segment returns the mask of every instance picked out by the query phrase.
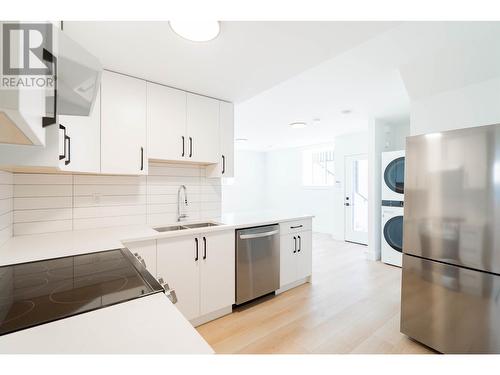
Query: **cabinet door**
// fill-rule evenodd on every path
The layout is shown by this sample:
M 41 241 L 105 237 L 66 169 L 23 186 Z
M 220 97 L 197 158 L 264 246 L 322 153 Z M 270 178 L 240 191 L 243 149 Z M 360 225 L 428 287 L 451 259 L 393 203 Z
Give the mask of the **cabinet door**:
M 150 159 L 169 160 L 185 160 L 186 152 L 186 92 L 151 83 L 147 83 L 147 112 L 148 134 L 148 155 Z
M 60 126 L 64 126 L 66 130 L 67 140 L 64 137 L 60 140 L 61 148 L 66 151 L 66 157 L 58 162 L 61 170 L 76 172 L 93 173 L 100 173 L 101 152 L 100 125 L 101 96 L 99 91 L 92 111 L 89 116 L 75 116 L 59 115 L 59 122 Z M 61 154 L 63 156 L 64 150 Z
M 157 240 L 157 276 L 163 278 L 170 288 L 175 290 L 178 300 L 175 305 L 188 320 L 194 319 L 200 315 L 199 270 L 200 260 L 196 261 L 196 253 L 195 238 L 190 236 L 186 237 L 179 237 L 168 239 Z M 201 252 L 199 252 L 198 259 L 201 259 Z
M 297 280 L 297 271 L 296 234 L 289 234 L 280 236 L 280 288 L 288 284 Z
M 135 252 L 136 253 L 141 256 L 144 261 L 146 268 L 156 279 L 157 275 L 157 257 L 156 240 L 136 242 L 125 245 L 135 256 Z
M 146 145 L 147 141 L 146 110 L 146 81 L 107 71 L 104 71 L 102 76 L 101 95 L 101 163 L 102 173 L 125 174 L 147 174 L 148 163 Z
M 200 236 L 202 246 L 201 257 L 201 274 L 200 293 L 201 315 L 209 313 L 234 304 L 235 300 L 235 236 L 234 231 L 228 231 L 226 232 L 214 232 Z
M 194 162 L 207 163 L 217 163 L 219 160 L 219 141 L 219 101 L 217 100 L 198 95 L 187 93 L 187 134 L 188 138 L 186 144 L 187 159 Z
M 222 177 L 234 177 L 234 106 L 232 103 L 220 102 L 220 120 L 221 158 L 223 162 Z
M 305 231 L 296 234 L 298 241 L 297 264 L 297 279 L 302 279 L 312 274 L 312 231 Z
M 216 164 L 207 166 L 207 177 L 234 177 L 234 107 L 232 103 L 222 102 L 219 103 L 220 116 L 219 114 L 220 137 L 220 147 L 219 162 Z

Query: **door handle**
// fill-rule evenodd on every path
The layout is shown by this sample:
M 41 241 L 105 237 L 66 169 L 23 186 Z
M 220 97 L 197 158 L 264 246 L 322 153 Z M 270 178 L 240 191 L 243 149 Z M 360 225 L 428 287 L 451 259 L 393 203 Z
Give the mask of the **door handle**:
M 71 162 L 71 137 L 65 135 L 65 146 L 66 144 L 66 140 L 68 144 L 68 151 L 67 160 L 65 160 L 65 165 L 69 165 Z
M 300 252 L 301 250 L 301 236 L 298 236 L 299 244 L 297 252 Z
M 198 261 L 199 257 L 199 249 L 198 238 L 195 238 L 195 261 Z
M 57 64 L 57 59 L 52 53 L 45 49 L 43 49 L 43 53 L 42 58 L 46 61 L 52 63 L 54 68 L 54 96 L 53 113 L 53 117 L 49 117 L 45 116 L 42 117 L 42 128 L 56 123 L 57 121 Z
M 144 169 L 144 148 L 142 147 L 140 148 L 141 152 L 141 165 L 140 170 L 143 171 Z
M 204 246 L 204 250 L 203 259 L 205 260 L 207 257 L 207 244 L 206 237 L 203 237 Z
M 226 165 L 225 161 L 225 157 L 226 156 L 222 155 L 222 165 L 223 163 L 222 170 L 222 174 L 226 173 L 225 172 L 225 163 Z
M 66 139 L 67 135 L 66 134 L 66 127 L 61 124 L 59 126 L 60 131 L 61 130 L 63 130 L 63 143 L 64 151 L 63 155 L 59 155 L 59 160 L 62 160 L 66 159 L 67 154 Z
M 297 239 L 294 235 L 293 240 L 294 238 L 294 249 L 293 253 L 295 254 L 297 251 Z
M 193 151 L 193 141 L 192 137 L 189 137 L 190 148 L 189 157 L 192 157 Z
M 262 233 L 246 234 L 240 234 L 240 239 L 244 240 L 245 239 L 251 239 L 265 237 L 274 235 L 280 232 L 278 231 L 280 230 L 275 230 L 271 231 Z

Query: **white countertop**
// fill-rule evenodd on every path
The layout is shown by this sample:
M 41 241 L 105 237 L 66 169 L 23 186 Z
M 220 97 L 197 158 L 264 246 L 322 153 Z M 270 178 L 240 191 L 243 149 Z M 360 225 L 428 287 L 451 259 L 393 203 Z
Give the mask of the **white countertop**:
M 213 350 L 176 308 L 171 303 L 163 293 L 153 295 L 56 321 L 6 335 L 0 336 L 0 353 L 43 354 L 213 354 Z
M 39 260 L 121 248 L 127 243 L 203 233 L 263 225 L 309 218 L 313 215 L 288 215 L 269 212 L 261 212 L 259 213 L 237 213 L 225 214 L 218 218 L 210 221 L 222 224 L 217 226 L 166 232 L 158 232 L 148 225 L 125 226 L 75 231 L 69 231 L 13 237 L 0 247 L 0 266 Z M 159 227 L 180 224 L 178 223 L 169 223 L 167 224 L 154 226 Z M 181 222 L 185 224 L 190 222 Z

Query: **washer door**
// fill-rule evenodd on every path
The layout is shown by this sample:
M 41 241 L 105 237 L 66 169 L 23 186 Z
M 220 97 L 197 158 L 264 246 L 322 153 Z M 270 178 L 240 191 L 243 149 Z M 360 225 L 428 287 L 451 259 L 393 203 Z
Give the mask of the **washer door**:
M 386 241 L 393 249 L 399 252 L 402 252 L 403 238 L 403 216 L 395 216 L 387 221 L 384 227 L 383 234 Z
M 404 194 L 404 165 L 405 157 L 399 157 L 388 164 L 384 172 L 384 180 L 387 186 L 393 191 L 397 193 Z

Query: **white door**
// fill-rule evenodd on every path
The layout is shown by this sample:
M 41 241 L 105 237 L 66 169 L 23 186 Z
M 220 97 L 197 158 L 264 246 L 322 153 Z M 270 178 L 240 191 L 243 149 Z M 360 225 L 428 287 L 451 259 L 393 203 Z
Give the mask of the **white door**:
M 368 242 L 368 159 L 366 154 L 345 156 L 345 195 L 344 199 L 345 215 L 345 240 L 366 245 Z
M 147 82 L 147 112 L 148 134 L 148 155 L 150 159 L 169 160 L 177 161 L 185 159 L 186 153 L 186 92 L 160 85 Z
M 201 315 L 209 313 L 234 304 L 235 300 L 235 235 L 233 230 L 228 232 L 214 232 L 200 236 L 200 240 L 202 245 L 201 256 L 201 264 L 200 301 Z
M 282 287 L 297 280 L 297 245 L 297 234 L 294 233 L 280 236 L 280 287 Z
M 304 231 L 296 234 L 298 243 L 297 256 L 297 279 L 302 279 L 311 275 L 312 273 L 312 231 Z
M 218 163 L 220 151 L 219 122 L 219 101 L 214 99 L 194 94 L 187 93 L 187 137 L 186 144 L 187 160 L 203 163 Z
M 66 155 L 59 163 L 59 167 L 61 170 L 86 173 L 100 173 L 101 151 L 101 130 L 100 125 L 101 96 L 99 91 L 91 114 L 88 116 L 79 116 L 59 115 L 59 126 L 63 126 L 65 130 L 61 131 L 60 147 L 62 148 L 59 155 Z M 63 139 L 65 133 L 67 138 Z
M 197 255 L 196 248 L 196 238 L 190 236 L 157 240 L 157 276 L 163 278 L 170 288 L 175 290 L 178 300 L 175 305 L 188 320 L 194 319 L 200 315 L 199 272 L 202 246 L 199 246 Z
M 123 174 L 147 174 L 147 154 L 146 145 L 147 141 L 146 106 L 146 81 L 115 73 L 104 71 L 102 76 L 101 95 L 101 165 L 102 173 Z

